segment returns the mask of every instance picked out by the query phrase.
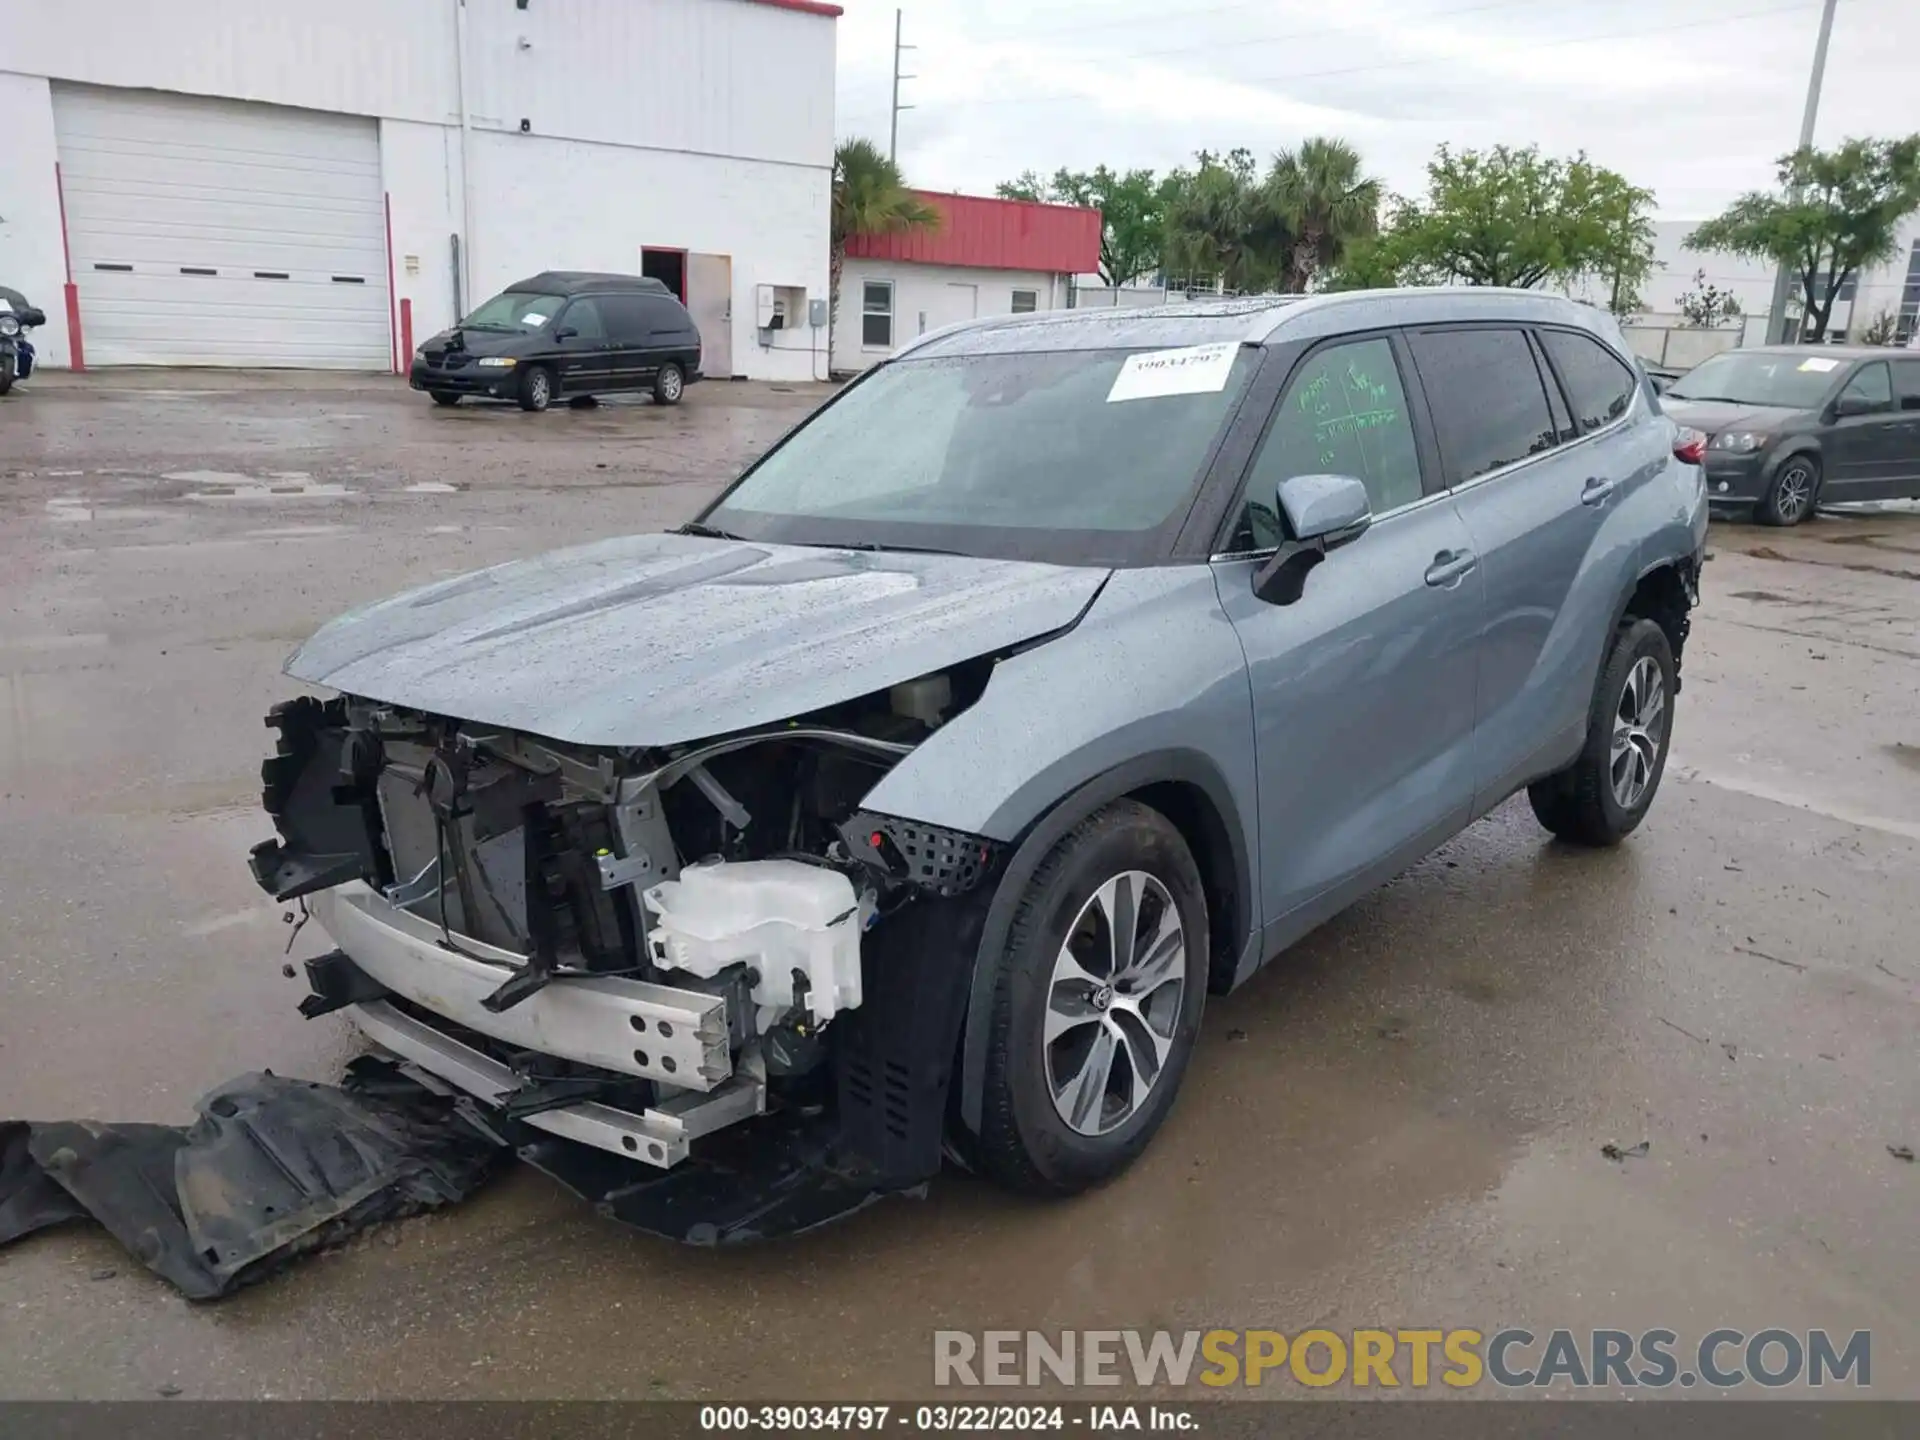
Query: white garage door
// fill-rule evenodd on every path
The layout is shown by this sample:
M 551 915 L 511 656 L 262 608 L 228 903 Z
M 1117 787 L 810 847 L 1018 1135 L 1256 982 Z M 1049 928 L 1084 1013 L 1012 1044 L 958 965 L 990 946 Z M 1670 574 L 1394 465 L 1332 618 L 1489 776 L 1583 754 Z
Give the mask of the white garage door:
M 72 270 L 79 296 L 88 364 L 177 364 L 389 369 L 391 361 L 386 238 L 377 125 L 372 119 L 154 92 L 57 85 L 53 99 Z

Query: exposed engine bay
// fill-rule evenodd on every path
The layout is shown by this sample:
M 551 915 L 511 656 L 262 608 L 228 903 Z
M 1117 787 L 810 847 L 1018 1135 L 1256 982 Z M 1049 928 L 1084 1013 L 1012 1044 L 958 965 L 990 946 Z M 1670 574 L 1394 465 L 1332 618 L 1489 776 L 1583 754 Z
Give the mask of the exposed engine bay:
M 272 710 L 279 752 L 263 764 L 264 802 L 281 835 L 253 850 L 254 876 L 276 899 L 301 902 L 341 948 L 307 963 L 309 1017 L 345 1008 L 366 1035 L 427 1085 L 481 1101 L 475 1115 L 509 1143 L 556 1137 L 664 1171 L 684 1164 L 702 1137 L 748 1122 L 799 1127 L 815 1139 L 818 1165 L 879 1188 L 917 1183 L 937 1169 L 953 1037 L 998 847 L 990 841 L 862 810 L 862 799 L 894 764 L 983 690 L 993 661 L 984 658 L 771 728 L 659 751 L 593 749 L 356 698 L 296 699 Z

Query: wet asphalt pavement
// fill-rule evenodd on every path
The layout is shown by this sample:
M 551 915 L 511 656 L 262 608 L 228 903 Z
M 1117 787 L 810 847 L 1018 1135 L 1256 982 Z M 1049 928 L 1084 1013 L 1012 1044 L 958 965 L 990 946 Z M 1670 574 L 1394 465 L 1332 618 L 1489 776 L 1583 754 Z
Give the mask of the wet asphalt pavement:
M 1590 855 L 1549 844 L 1523 803 L 1510 804 L 1210 1008 L 1181 1103 L 1141 1164 L 1106 1190 L 1067 1204 L 1028 1204 L 960 1173 L 813 1237 L 725 1254 L 676 1248 L 602 1222 L 544 1177 L 517 1171 L 460 1209 L 390 1227 L 219 1306 L 192 1308 L 95 1230 L 45 1234 L 0 1253 L 0 1397 L 501 1397 L 849 1398 L 927 1393 L 934 1328 L 1308 1327 L 1673 1328 L 1687 1342 L 1716 1327 L 1872 1330 L 1874 1394 L 1920 1399 L 1920 1168 L 1888 1153 L 1920 1142 L 1920 515 L 1827 518 L 1792 534 L 1716 525 L 1666 783 L 1646 826 L 1622 849 Z M 246 849 L 271 831 L 256 806 L 265 709 L 293 689 L 277 672 L 290 648 L 339 609 L 420 582 L 574 541 L 675 523 L 825 392 L 708 384 L 678 409 L 612 402 L 595 411 L 436 410 L 394 382 L 336 379 L 306 390 L 282 380 L 174 375 L 43 378 L 0 406 L 0 1116 L 186 1121 L 200 1092 L 250 1068 L 329 1079 L 354 1048 L 340 1020 L 302 1021 L 282 969 L 289 929 L 246 874 Z M 1645 1142 L 1646 1156 L 1613 1162 L 1600 1147 Z M 312 929 L 293 940 L 293 960 L 326 948 Z

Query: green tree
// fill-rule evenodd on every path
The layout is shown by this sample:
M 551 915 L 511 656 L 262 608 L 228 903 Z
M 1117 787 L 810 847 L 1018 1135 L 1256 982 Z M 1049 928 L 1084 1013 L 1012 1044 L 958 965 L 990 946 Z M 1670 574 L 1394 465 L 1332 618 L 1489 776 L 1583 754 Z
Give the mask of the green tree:
M 1675 304 L 1688 328 L 1716 328 L 1723 323 L 1740 319 L 1743 313 L 1741 305 L 1731 292 L 1723 290 L 1708 281 L 1704 270 L 1697 270 L 1692 278 L 1692 287 L 1676 298 Z
M 1360 155 L 1352 146 L 1339 139 L 1316 137 L 1275 156 L 1265 183 L 1265 197 L 1280 221 L 1294 238 L 1281 286 L 1288 292 L 1304 292 L 1317 275 L 1339 263 L 1354 243 L 1372 239 L 1378 230 L 1382 191 L 1378 180 L 1362 176 Z
M 1893 140 L 1848 139 L 1835 150 L 1801 149 L 1778 160 L 1776 193 L 1749 192 L 1689 235 L 1684 246 L 1695 251 L 1729 253 L 1752 259 L 1771 259 L 1796 275 L 1802 295 L 1802 339 L 1816 342 L 1823 338 L 1839 291 L 1863 268 L 1893 257 L 1901 222 L 1920 208 L 1920 134 Z
M 1165 222 L 1163 268 L 1190 278 L 1213 277 L 1231 291 L 1258 291 L 1276 283 L 1292 252 L 1293 237 L 1267 200 L 1250 151 L 1237 148 L 1223 156 L 1207 151 L 1198 152 L 1194 168 L 1174 171 L 1164 184 Z
M 1103 225 L 1098 271 L 1104 284 L 1118 287 L 1161 267 L 1164 222 L 1162 189 L 1151 170 L 1137 169 L 1121 173 L 1102 165 L 1083 173 L 1062 168 L 1046 183 L 1031 169 L 995 188 L 1001 198 L 1075 205 L 1101 210 Z
M 1443 144 L 1428 165 L 1428 192 L 1422 200 L 1397 199 L 1391 222 L 1364 260 L 1374 281 L 1390 276 L 1400 284 L 1443 282 L 1530 288 L 1551 280 L 1597 279 L 1609 289 L 1609 307 L 1619 312 L 1637 307 L 1637 290 L 1652 269 L 1652 194 L 1579 154 L 1569 160 L 1542 156 L 1536 147 L 1454 151 Z M 1344 285 L 1352 278 L 1351 268 L 1339 278 Z
M 907 188 L 897 164 L 869 140 L 858 138 L 841 141 L 835 150 L 830 216 L 829 354 L 837 313 L 847 242 L 852 236 L 890 234 L 921 229 L 937 229 L 941 222 L 941 213 Z
M 1034 203 L 1047 202 L 1052 199 L 1050 186 L 1033 169 L 1028 169 L 1011 181 L 1000 182 L 996 187 L 996 195 L 1001 198 Z

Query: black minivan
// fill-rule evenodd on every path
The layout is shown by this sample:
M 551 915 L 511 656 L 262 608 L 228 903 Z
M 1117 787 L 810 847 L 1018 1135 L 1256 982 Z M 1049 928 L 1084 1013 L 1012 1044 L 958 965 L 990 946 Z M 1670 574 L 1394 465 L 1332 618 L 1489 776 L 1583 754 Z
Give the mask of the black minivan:
M 523 409 L 542 412 L 555 400 L 622 391 L 650 390 L 658 404 L 678 404 L 688 383 L 700 379 L 701 336 L 682 303 L 659 279 L 605 273 L 548 271 L 520 282 L 484 303 L 453 328 L 430 338 L 417 349 L 410 368 L 410 387 L 428 392 L 437 404 L 453 406 L 466 394 L 516 399 Z

